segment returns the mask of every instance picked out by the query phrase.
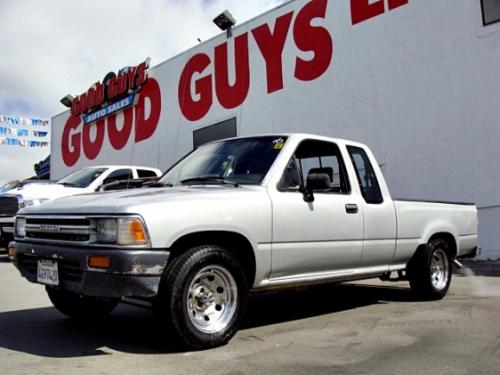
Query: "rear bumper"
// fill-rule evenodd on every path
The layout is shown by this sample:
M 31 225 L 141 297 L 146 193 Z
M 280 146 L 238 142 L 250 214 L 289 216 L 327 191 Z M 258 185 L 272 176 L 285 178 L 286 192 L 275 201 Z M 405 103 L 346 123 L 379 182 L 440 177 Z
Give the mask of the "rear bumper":
M 115 297 L 154 297 L 158 292 L 158 288 L 163 271 L 167 264 L 170 252 L 164 249 L 146 250 L 79 248 L 67 246 L 58 246 L 15 242 L 16 254 L 11 260 L 23 276 L 31 282 L 37 283 L 37 268 L 38 260 L 52 260 L 58 263 L 59 287 L 80 294 L 90 296 Z M 105 270 L 88 267 L 88 258 L 95 255 L 111 257 L 111 266 Z
M 456 258 L 461 259 L 468 259 L 477 257 L 480 253 L 480 249 L 478 247 L 474 247 L 471 252 L 461 255 L 460 255 Z

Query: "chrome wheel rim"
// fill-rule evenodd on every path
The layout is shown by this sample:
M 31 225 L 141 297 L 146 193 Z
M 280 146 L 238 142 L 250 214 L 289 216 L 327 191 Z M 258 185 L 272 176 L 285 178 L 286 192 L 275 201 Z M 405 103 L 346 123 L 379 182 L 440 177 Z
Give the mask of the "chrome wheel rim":
M 227 269 L 219 265 L 212 265 L 203 268 L 195 275 L 190 284 L 187 295 L 187 309 L 190 321 L 199 331 L 210 334 L 219 332 L 225 329 L 233 318 L 237 308 L 237 285 L 234 278 Z
M 449 274 L 449 262 L 448 257 L 445 251 L 441 249 L 437 249 L 432 255 L 431 266 L 431 282 L 433 286 L 436 290 L 441 290 L 445 288 L 448 282 Z

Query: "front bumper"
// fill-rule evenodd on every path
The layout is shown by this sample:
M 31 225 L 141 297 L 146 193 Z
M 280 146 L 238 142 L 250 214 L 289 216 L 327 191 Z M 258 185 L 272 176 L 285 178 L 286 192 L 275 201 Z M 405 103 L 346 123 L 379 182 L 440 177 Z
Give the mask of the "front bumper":
M 0 218 L 0 253 L 8 251 L 7 250 L 7 249 L 9 242 L 13 241 L 14 237 L 14 219 L 12 218 L 7 218 L 4 217 Z
M 170 255 L 169 251 L 162 249 L 150 250 L 85 248 L 66 246 L 15 242 L 16 255 L 11 260 L 23 276 L 31 282 L 37 283 L 37 268 L 38 260 L 49 260 L 56 261 L 58 265 L 59 283 L 60 288 L 88 296 L 113 297 L 152 297 L 157 294 L 161 276 L 167 264 Z M 110 256 L 111 264 L 109 268 L 105 270 L 88 267 L 88 260 L 89 256 Z

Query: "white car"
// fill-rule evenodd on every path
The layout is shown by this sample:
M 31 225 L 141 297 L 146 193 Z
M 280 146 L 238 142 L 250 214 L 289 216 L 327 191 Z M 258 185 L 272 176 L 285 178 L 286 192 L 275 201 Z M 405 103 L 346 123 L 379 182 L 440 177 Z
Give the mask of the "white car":
M 109 165 L 84 168 L 71 173 L 55 183 L 50 181 L 37 181 L 33 183 L 23 184 L 11 190 L 5 191 L 0 194 L 0 251 L 4 250 L 13 239 L 14 227 L 14 218 L 20 208 L 39 205 L 45 202 L 58 198 L 73 195 L 89 193 L 95 192 L 104 185 L 116 181 L 123 181 L 142 178 L 157 177 L 161 176 L 161 171 L 155 168 L 132 166 L 126 166 Z

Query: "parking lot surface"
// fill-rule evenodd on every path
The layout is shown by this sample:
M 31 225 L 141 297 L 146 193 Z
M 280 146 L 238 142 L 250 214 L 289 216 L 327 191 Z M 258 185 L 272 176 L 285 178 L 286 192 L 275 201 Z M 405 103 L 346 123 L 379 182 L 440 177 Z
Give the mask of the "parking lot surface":
M 66 318 L 52 307 L 42 286 L 27 283 L 5 257 L 0 257 L 0 374 L 54 374 L 59 373 L 82 374 L 228 374 L 417 374 L 428 373 L 451 374 L 498 374 L 500 367 L 500 264 L 483 265 L 454 276 L 449 294 L 442 301 L 422 302 L 413 300 L 406 283 L 383 283 L 378 280 L 254 294 L 250 299 L 249 310 L 242 328 L 228 345 L 216 349 L 197 352 L 177 352 L 169 348 L 169 339 L 158 328 L 152 312 L 146 308 L 123 303 L 106 319 L 96 323 L 78 323 Z

